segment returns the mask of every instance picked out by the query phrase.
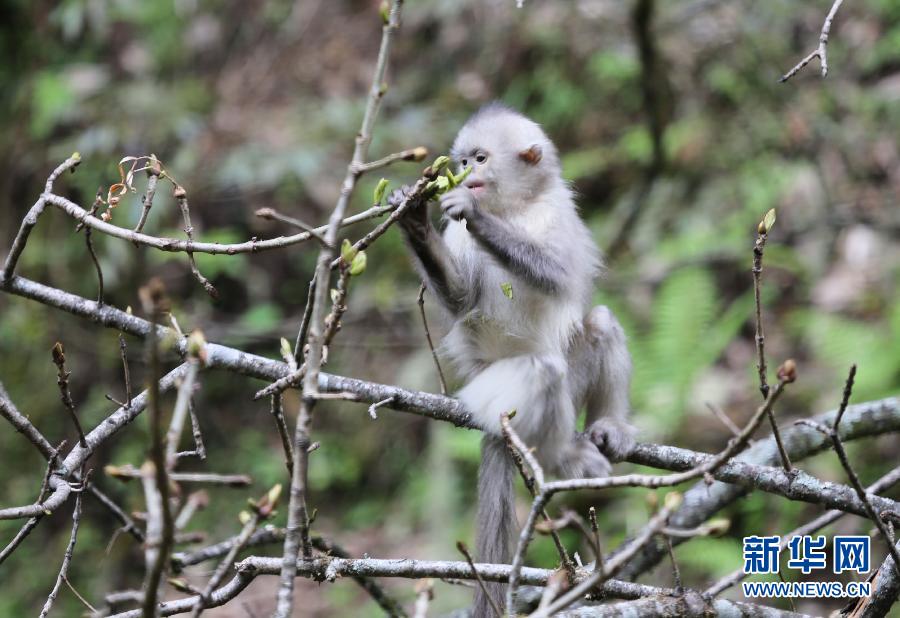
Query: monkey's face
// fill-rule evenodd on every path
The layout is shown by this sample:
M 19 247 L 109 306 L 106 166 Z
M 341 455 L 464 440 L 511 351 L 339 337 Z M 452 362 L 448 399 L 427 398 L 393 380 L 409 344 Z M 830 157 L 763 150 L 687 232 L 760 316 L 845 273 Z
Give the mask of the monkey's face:
M 462 154 L 458 160 L 460 173 L 469 167 L 473 168 L 464 182 L 464 186 L 471 190 L 479 201 L 483 201 L 486 196 L 490 196 L 496 194 L 496 179 L 491 166 L 492 162 L 489 152 L 476 146 L 469 154 Z
M 559 168 L 554 148 L 538 125 L 517 113 L 501 108 L 490 108 L 473 116 L 460 131 L 453 145 L 452 154 L 461 172 L 467 168 L 472 169 L 464 184 L 471 191 L 481 207 L 498 213 L 521 205 L 546 190 L 549 184 L 559 177 Z

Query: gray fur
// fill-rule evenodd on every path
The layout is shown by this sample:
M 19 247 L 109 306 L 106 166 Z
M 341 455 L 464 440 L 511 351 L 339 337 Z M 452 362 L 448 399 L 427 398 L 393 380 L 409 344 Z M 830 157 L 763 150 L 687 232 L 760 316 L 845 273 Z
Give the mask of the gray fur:
M 441 235 L 431 225 L 425 206 L 411 210 L 399 221 L 421 272 L 445 312 L 450 328 L 441 346 L 466 382 L 457 395 L 486 433 L 479 477 L 478 560 L 492 562 L 509 562 L 509 538 L 516 525 L 514 514 L 513 465 L 500 437 L 500 415 L 516 409 L 512 425 L 547 470 L 568 478 L 604 476 L 633 445 L 633 431 L 627 421 L 631 365 L 622 328 L 606 306 L 588 312 L 594 281 L 602 267 L 599 252 L 578 213 L 569 187 L 562 179 L 557 149 L 536 123 L 501 105 L 493 104 L 477 112 L 459 132 L 451 152 L 461 167 L 474 167 L 463 186 L 446 193 L 440 200 L 446 226 Z M 475 617 L 490 616 L 488 601 L 476 591 Z M 587 408 L 586 433 L 576 433 L 577 413 L 582 406 Z M 396 192 L 391 201 L 402 199 L 402 192 Z M 522 157 L 526 150 L 541 156 Z M 501 596 L 497 586 L 489 594 Z
M 511 546 L 515 532 L 518 527 L 514 507 L 514 476 L 516 472 L 503 439 L 487 434 L 482 438 L 482 456 L 478 478 L 478 513 L 477 517 L 476 544 L 479 551 L 477 561 L 500 564 L 509 562 L 511 558 Z M 491 616 L 490 603 L 479 588 L 474 601 L 473 616 Z M 486 583 L 487 592 L 501 608 L 504 602 L 504 584 Z

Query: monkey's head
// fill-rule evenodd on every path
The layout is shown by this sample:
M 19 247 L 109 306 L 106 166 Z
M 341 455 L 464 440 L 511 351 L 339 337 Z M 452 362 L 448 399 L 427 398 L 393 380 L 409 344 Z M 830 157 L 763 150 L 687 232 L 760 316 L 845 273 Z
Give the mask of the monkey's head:
M 474 192 L 480 206 L 496 211 L 513 207 L 535 197 L 560 181 L 561 172 L 556 148 L 538 124 L 519 113 L 499 103 L 492 103 L 482 108 L 467 121 L 455 139 L 451 154 L 461 170 L 471 166 L 473 170 L 463 184 Z

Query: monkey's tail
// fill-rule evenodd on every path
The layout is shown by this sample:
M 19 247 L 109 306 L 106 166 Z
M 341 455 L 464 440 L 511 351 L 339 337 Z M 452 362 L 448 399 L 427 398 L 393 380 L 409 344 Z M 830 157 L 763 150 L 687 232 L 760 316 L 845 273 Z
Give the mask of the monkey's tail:
M 480 562 L 502 564 L 510 562 L 511 542 L 517 526 L 515 513 L 514 488 L 515 465 L 502 438 L 486 434 L 482 440 L 481 461 L 478 478 L 478 507 L 476 541 L 477 549 L 477 558 Z M 505 585 L 500 583 L 486 583 L 487 596 L 480 586 L 476 589 L 472 614 L 474 618 L 489 618 L 494 615 L 488 596 L 502 609 L 505 604 Z

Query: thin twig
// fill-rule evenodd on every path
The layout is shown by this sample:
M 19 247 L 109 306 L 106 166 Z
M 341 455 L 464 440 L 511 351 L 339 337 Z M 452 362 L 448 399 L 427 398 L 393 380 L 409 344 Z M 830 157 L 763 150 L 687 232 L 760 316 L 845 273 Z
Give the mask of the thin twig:
M 180 438 L 189 413 L 190 401 L 193 395 L 195 379 L 199 368 L 199 360 L 195 357 L 189 357 L 188 362 L 188 370 L 178 389 L 175 406 L 171 418 L 169 427 L 164 439 L 165 449 L 165 464 L 169 475 L 173 472 L 178 459 L 177 455 Z
M 142 543 L 146 540 L 144 533 L 132 518 L 110 498 L 98 489 L 94 484 L 90 484 L 87 489 L 99 502 L 105 506 L 122 525 L 119 531 L 129 533 L 138 543 Z
M 104 281 L 103 274 L 100 263 L 93 246 L 91 235 L 92 231 L 90 227 L 85 227 L 85 242 L 90 256 L 94 265 L 98 280 L 98 293 L 97 302 L 103 305 L 104 293 Z M 89 216 L 95 216 L 97 210 L 102 201 L 102 193 L 99 189 L 93 205 L 89 212 Z M 84 225 L 80 223 L 76 228 L 76 232 Z
M 849 404 L 849 400 L 852 394 L 852 390 L 854 385 L 855 376 L 857 371 L 857 365 L 853 364 L 850 369 L 845 384 L 840 405 L 837 411 L 832 427 L 833 431 L 837 432 L 844 414 Z
M 274 393 L 270 399 L 270 411 L 275 421 L 276 427 L 280 436 L 286 464 L 289 475 L 293 468 L 293 448 L 284 415 L 282 397 L 280 393 Z
M 327 246 L 324 237 L 313 227 L 300 220 L 285 214 L 281 213 L 270 207 L 259 208 L 255 213 L 256 216 L 267 220 L 273 220 L 285 223 L 307 232 L 323 246 Z
M 736 424 L 718 407 L 708 402 L 705 404 L 709 410 L 728 428 L 732 435 L 737 436 L 740 432 L 740 430 Z
M 142 209 L 139 220 L 134 229 L 134 232 L 141 233 L 147 220 L 154 199 L 156 188 L 161 170 L 161 166 L 155 155 L 151 154 L 149 160 L 149 165 L 146 171 L 148 178 L 147 191 L 142 197 Z
M 855 470 L 849 460 L 838 431 L 840 421 L 847 407 L 852 391 L 855 376 L 857 368 L 855 364 L 850 369 L 843 393 L 841 404 L 835 418 L 835 423 L 831 429 L 830 434 L 835 450 L 859 499 L 863 504 L 868 516 L 872 520 L 886 542 L 889 553 L 894 561 L 895 568 L 900 574 L 900 553 L 894 543 L 893 536 L 882 518 L 878 516 Z
M 495 617 L 499 618 L 503 616 L 501 609 L 496 603 L 495 599 L 488 593 L 486 585 L 475 566 L 473 559 L 466 545 L 461 541 L 457 541 L 456 545 L 459 552 L 463 554 L 472 571 L 473 575 L 492 608 Z
M 785 82 L 795 75 L 815 58 L 820 58 L 821 72 L 823 78 L 827 76 L 828 69 L 827 56 L 827 44 L 832 23 L 835 16 L 843 1 L 844 0 L 835 0 L 830 10 L 827 15 L 822 27 L 817 47 L 799 62 L 789 71 L 780 78 L 781 83 Z
M 57 367 L 57 382 L 60 392 L 62 402 L 69 414 L 79 436 L 79 445 L 86 450 L 87 444 L 83 430 L 81 426 L 69 388 L 68 379 L 71 373 L 66 370 L 64 346 L 61 342 L 56 342 L 52 349 L 53 362 Z
M 190 418 L 192 431 L 192 435 L 194 442 L 194 450 L 192 454 L 194 454 L 201 460 L 206 460 L 206 451 L 198 416 L 197 416 L 193 400 L 190 400 L 188 404 L 188 410 Z
M 761 278 L 764 249 L 769 229 L 766 219 L 758 225 L 757 237 L 753 250 L 753 258 L 752 269 L 754 288 L 756 331 L 757 365 L 759 380 L 759 388 L 763 398 L 767 398 L 770 388 L 767 382 L 767 372 L 764 345 L 765 340 L 761 313 Z M 785 471 L 789 473 L 793 471 L 793 467 L 783 443 L 773 410 L 770 409 L 767 414 Z
M 308 295 L 295 343 L 294 352 L 294 357 L 297 364 L 302 365 L 305 355 L 304 346 L 307 339 L 310 320 L 312 316 L 312 307 L 315 296 L 316 284 L 315 276 L 308 284 Z
M 373 420 L 377 420 L 377 409 L 386 405 L 390 405 L 395 401 L 393 396 L 371 404 L 368 408 L 368 414 Z
M 174 522 L 175 530 L 180 532 L 186 527 L 195 513 L 206 508 L 209 503 L 209 494 L 204 488 L 190 493 L 184 503 Z
M 97 609 L 86 600 L 83 595 L 78 592 L 68 579 L 66 575 L 63 579 L 64 582 L 70 590 L 82 603 L 87 609 L 95 614 L 97 613 Z
M 225 474 L 190 472 L 171 472 L 167 474 L 170 480 L 179 483 L 201 483 L 227 486 L 236 488 L 245 487 L 252 484 L 252 477 L 245 474 Z M 107 465 L 103 470 L 106 475 L 122 480 L 141 479 L 143 472 L 129 464 L 120 466 Z
M 132 394 L 130 372 L 127 354 L 127 348 L 123 333 L 120 330 L 119 335 L 119 341 L 120 355 L 123 367 L 123 372 L 126 394 L 126 407 L 130 407 L 132 398 Z
M 340 271 L 335 291 L 332 297 L 332 307 L 330 312 L 325 318 L 324 324 L 323 345 L 323 363 L 327 362 L 328 352 L 328 348 L 334 337 L 341 327 L 341 318 L 347 309 L 346 302 L 346 298 L 349 291 L 349 281 L 351 276 L 349 264 L 344 263 L 343 258 L 338 258 L 341 260 Z
M 442 395 L 447 395 L 447 390 L 446 381 L 433 343 L 428 324 L 424 307 L 424 295 L 427 287 L 425 282 L 422 282 L 418 293 L 417 300 L 427 342 L 438 374 L 441 392 Z
M 676 590 L 683 590 L 683 586 L 679 567 L 674 553 L 674 549 L 672 544 L 671 537 L 663 531 L 662 536 L 669 556 L 673 571 L 673 577 Z
M 190 248 L 193 243 L 193 231 L 187 197 L 184 188 L 176 184 L 174 190 L 174 196 L 182 213 L 185 227 L 184 231 L 188 239 L 188 246 L 187 253 L 191 270 L 194 276 L 201 284 L 208 295 L 214 299 L 218 299 L 218 292 L 211 282 L 200 272 L 195 260 L 193 252 Z
M 593 506 L 589 508 L 589 519 L 592 533 L 594 538 L 593 542 L 595 551 L 595 569 L 604 569 L 604 559 L 602 549 L 598 523 L 596 514 L 596 510 Z
M 388 155 L 375 161 L 360 164 L 353 166 L 356 173 L 361 174 L 388 166 L 395 162 L 402 161 L 422 161 L 428 154 L 428 149 L 420 145 L 419 147 L 408 149 Z
M 80 523 L 82 503 L 82 491 L 76 494 L 75 504 L 72 517 L 72 528 L 69 542 L 65 551 L 62 563 L 55 583 L 40 613 L 40 618 L 45 618 L 49 613 L 59 591 L 62 581 L 66 579 L 77 539 L 77 535 Z
M 757 354 L 757 367 L 759 379 L 759 389 L 764 399 L 768 396 L 769 388 L 767 381 L 767 372 L 764 347 L 765 339 L 763 331 L 763 324 L 761 314 L 761 285 L 762 263 L 765 245 L 767 237 L 767 232 L 763 230 L 758 233 L 753 250 L 752 275 L 753 273 L 755 307 L 756 327 L 755 339 Z

